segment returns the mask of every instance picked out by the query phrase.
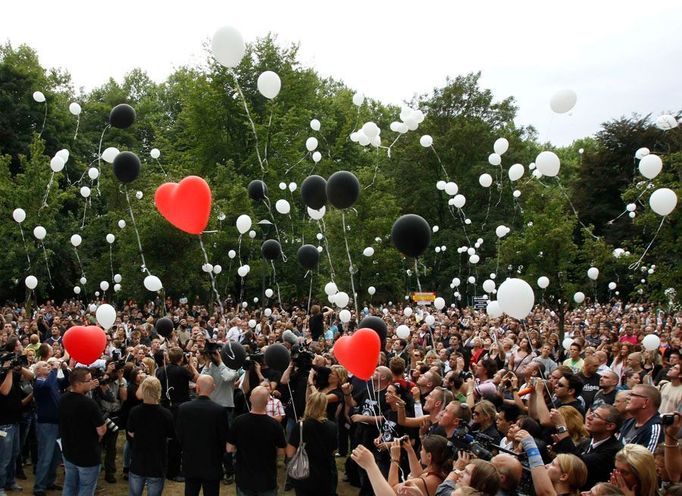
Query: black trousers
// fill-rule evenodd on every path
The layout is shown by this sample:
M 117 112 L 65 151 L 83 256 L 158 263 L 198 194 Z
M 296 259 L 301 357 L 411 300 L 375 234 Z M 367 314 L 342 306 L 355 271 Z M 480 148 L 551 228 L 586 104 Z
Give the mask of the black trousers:
M 119 431 L 114 432 L 108 428 L 103 438 L 104 464 L 105 475 L 114 475 L 116 472 L 116 445 Z
M 181 475 L 181 463 L 182 449 L 175 435 L 175 428 L 172 435 L 167 442 L 167 448 L 168 460 L 166 476 L 167 478 L 172 479 Z M 173 405 L 172 407 L 168 408 L 173 416 L 174 424 L 175 426 L 177 418 L 179 405 Z
M 189 478 L 185 478 L 185 496 L 198 496 L 202 488 L 203 490 L 203 496 L 219 496 L 220 483 L 220 479 L 214 480 L 199 479 Z

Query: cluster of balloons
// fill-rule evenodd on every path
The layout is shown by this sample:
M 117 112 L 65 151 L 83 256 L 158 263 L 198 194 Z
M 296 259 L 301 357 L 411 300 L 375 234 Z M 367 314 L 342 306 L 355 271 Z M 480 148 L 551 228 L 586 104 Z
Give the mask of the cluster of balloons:
M 370 121 L 363 124 L 360 130 L 352 132 L 350 136 L 351 141 L 355 142 L 363 146 L 371 145 L 378 148 L 381 144 L 381 135 L 380 137 L 381 130 L 376 123 Z

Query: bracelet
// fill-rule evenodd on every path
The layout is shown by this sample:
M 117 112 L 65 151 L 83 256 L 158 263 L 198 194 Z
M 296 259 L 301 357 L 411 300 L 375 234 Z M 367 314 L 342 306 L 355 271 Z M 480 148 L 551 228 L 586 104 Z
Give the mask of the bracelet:
M 668 444 L 664 442 L 663 445 L 666 448 L 679 448 L 680 446 L 680 444 L 678 440 L 675 444 Z
M 395 463 L 399 465 L 400 463 L 400 461 L 395 459 L 391 459 L 391 463 Z

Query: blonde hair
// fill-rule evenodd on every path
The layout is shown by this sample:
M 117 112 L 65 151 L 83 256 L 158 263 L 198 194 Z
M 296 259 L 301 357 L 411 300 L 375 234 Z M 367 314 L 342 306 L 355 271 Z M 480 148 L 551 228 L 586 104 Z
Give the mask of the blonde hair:
M 141 391 L 142 396 L 144 400 L 158 403 L 161 397 L 161 384 L 158 378 L 151 376 L 147 376 L 139 386 Z
M 320 421 L 324 421 L 327 417 L 326 413 L 327 403 L 327 397 L 325 393 L 317 392 L 309 394 L 309 395 L 307 400 L 303 418 L 306 419 L 311 418 Z
M 572 492 L 577 493 L 582 486 L 586 483 L 587 477 L 587 468 L 584 462 L 576 456 L 571 454 L 559 454 L 556 458 L 562 473 L 567 475 L 566 483 Z
M 583 418 L 579 411 L 570 406 L 561 406 L 558 410 L 564 417 L 569 434 L 572 440 L 576 445 L 581 443 L 584 440 L 590 436 L 585 426 Z
M 657 477 L 655 465 L 655 459 L 652 453 L 642 446 L 633 444 L 626 444 L 616 455 L 616 460 L 626 464 L 632 469 L 633 475 L 637 478 L 638 496 L 654 496 L 657 491 Z
M 153 358 L 149 357 L 144 357 L 146 358 L 143 358 L 142 362 L 145 366 L 149 375 L 154 375 L 155 373 L 156 367 L 157 369 L 156 363 Z
M 346 369 L 342 366 L 340 365 L 332 365 L 331 369 L 337 374 L 338 378 L 338 384 L 339 386 L 348 382 L 348 373 Z

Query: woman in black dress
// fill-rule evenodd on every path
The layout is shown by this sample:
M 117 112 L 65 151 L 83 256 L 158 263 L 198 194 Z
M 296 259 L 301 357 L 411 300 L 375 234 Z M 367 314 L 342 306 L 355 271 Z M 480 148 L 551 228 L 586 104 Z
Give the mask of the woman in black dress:
M 293 480 L 296 496 L 334 496 L 336 492 L 336 475 L 335 452 L 337 448 L 337 427 L 335 423 L 327 419 L 327 396 L 320 392 L 311 392 L 307 398 L 304 416 L 302 420 L 302 437 L 309 460 L 310 466 L 310 474 L 308 478 L 299 480 Z M 293 457 L 299 444 L 301 430 L 301 420 L 292 431 L 287 445 L 287 454 L 289 458 Z

